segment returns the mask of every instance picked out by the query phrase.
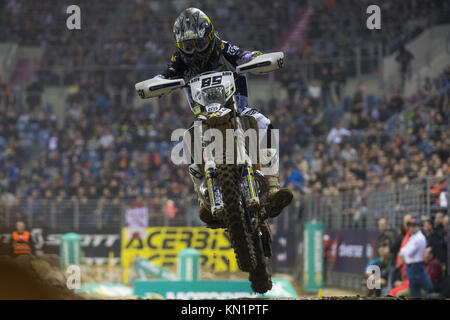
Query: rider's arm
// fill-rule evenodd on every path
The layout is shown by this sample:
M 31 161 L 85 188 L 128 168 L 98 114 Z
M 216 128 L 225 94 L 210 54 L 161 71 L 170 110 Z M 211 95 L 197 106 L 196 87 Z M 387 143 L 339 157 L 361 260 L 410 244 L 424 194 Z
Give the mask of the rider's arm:
M 162 73 L 157 75 L 157 77 L 160 77 L 165 79 L 178 78 L 183 76 L 183 74 L 187 67 L 180 57 L 178 52 L 177 52 L 172 55 L 172 56 L 165 71 Z
M 258 51 L 253 51 L 243 50 L 237 46 L 229 43 L 225 41 L 222 41 L 221 45 L 221 49 L 222 53 L 228 61 L 229 61 L 235 66 L 245 63 L 249 62 L 250 61 L 256 57 L 262 54 L 262 52 Z

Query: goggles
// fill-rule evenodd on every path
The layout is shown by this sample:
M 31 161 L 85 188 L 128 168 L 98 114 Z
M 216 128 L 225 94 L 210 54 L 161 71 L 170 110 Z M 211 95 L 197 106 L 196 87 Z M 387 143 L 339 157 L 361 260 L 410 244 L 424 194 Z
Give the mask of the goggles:
M 209 41 L 207 37 L 202 37 L 204 38 L 187 40 L 178 43 L 179 48 L 185 53 L 188 54 L 193 54 L 194 52 L 198 52 L 200 53 L 204 51 L 208 48 L 210 42 Z

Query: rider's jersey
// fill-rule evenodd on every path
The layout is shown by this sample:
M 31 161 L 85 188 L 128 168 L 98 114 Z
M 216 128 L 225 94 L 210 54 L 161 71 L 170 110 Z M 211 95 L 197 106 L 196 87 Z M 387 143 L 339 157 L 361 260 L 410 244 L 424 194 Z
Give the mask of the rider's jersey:
M 236 46 L 219 39 L 217 45 L 221 48 L 219 48 L 217 57 L 211 58 L 207 66 L 207 70 L 203 70 L 202 72 L 211 71 L 230 71 L 235 72 L 238 65 L 248 62 L 262 53 L 258 51 L 249 51 L 243 50 Z M 181 77 L 187 82 L 200 73 L 189 68 L 187 64 L 186 65 L 177 51 L 171 58 L 167 68 L 160 76 L 167 79 L 172 78 L 177 78 Z M 248 104 L 248 92 L 247 79 L 246 75 L 239 75 L 235 74 L 236 96 L 239 111 L 242 111 Z M 193 112 L 194 103 L 190 95 L 190 91 L 185 88 L 185 93 L 191 109 Z

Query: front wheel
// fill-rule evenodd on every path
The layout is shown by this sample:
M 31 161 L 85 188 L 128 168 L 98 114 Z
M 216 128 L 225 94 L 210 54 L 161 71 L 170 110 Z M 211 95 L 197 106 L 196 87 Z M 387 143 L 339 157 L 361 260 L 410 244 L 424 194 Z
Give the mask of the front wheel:
M 246 227 L 243 209 L 240 203 L 240 195 L 238 179 L 238 168 L 233 165 L 217 165 L 216 171 L 221 191 L 222 191 L 222 198 L 224 206 L 224 214 L 223 218 L 224 222 L 227 227 L 231 244 L 234 250 L 239 269 L 245 272 L 248 272 L 257 266 L 257 258 L 251 235 Z

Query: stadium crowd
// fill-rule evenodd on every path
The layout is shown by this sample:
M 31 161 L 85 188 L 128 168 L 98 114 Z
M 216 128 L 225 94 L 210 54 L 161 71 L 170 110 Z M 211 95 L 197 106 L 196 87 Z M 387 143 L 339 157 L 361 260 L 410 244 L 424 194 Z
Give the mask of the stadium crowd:
M 299 47 L 294 46 L 292 50 L 288 49 L 291 59 L 297 57 L 300 61 L 314 64 L 313 77 L 319 77 L 324 62 L 331 62 L 338 59 L 342 63 L 339 67 L 345 67 L 350 73 L 355 72 L 354 63 L 357 47 L 361 48 L 362 66 L 363 72 L 373 71 L 376 66 L 374 62 L 381 48 L 383 55 L 390 54 L 401 47 L 404 43 L 412 39 L 428 27 L 438 24 L 447 22 L 450 15 L 450 6 L 448 2 L 439 0 L 415 1 L 389 1 L 328 0 L 310 2 L 314 11 L 309 20 L 303 45 Z M 369 30 L 366 26 L 366 21 L 369 16 L 367 9 L 369 5 L 379 5 L 381 14 L 381 30 Z
M 333 0 L 308 2 L 283 0 L 271 1 L 251 1 L 240 2 L 233 0 L 225 1 L 219 6 L 212 1 L 202 0 L 196 5 L 210 15 L 220 36 L 238 45 L 257 50 L 272 50 L 283 43 L 301 15 L 299 9 L 311 7 L 313 11 L 306 27 L 305 40 L 301 48 L 288 49 L 290 60 L 314 65 L 312 78 L 320 76 L 324 61 L 342 58 L 340 67 L 354 73 L 354 61 L 357 47 L 362 47 L 361 55 L 364 59 L 363 69 L 373 70 L 380 43 L 384 54 L 389 54 L 430 26 L 445 22 L 450 13 L 450 6 L 447 1 L 436 0 L 400 2 L 396 1 L 367 1 L 347 0 L 339 1 Z M 94 2 L 81 0 L 76 3 L 82 9 L 81 30 L 72 31 L 64 27 L 68 15 L 65 11 L 67 4 L 62 0 L 44 1 L 37 7 L 30 1 L 0 0 L 0 7 L 6 8 L 0 14 L 0 41 L 16 41 L 22 45 L 43 45 L 45 50 L 41 63 L 40 80 L 55 86 L 59 81 L 70 82 L 67 78 L 76 68 L 94 67 L 99 70 L 105 66 L 118 68 L 122 66 L 137 67 L 149 71 L 166 62 L 173 47 L 171 36 L 172 17 L 167 12 L 179 12 L 188 4 L 183 1 L 147 1 L 143 0 L 123 1 L 108 0 Z M 366 29 L 367 8 L 369 4 L 379 5 L 383 13 L 383 32 Z
M 122 96 L 118 89 L 113 97 L 108 96 L 100 78 L 92 78 L 71 87 L 72 93 L 67 100 L 67 116 L 64 124 L 58 124 L 50 109 L 43 108 L 37 99 L 28 99 L 28 104 L 18 111 L 10 102 L 0 114 L 0 143 L 3 151 L 0 157 L 0 180 L 2 204 L 23 206 L 13 210 L 18 214 L 28 207 L 44 224 L 47 218 L 39 212 L 47 212 L 42 203 L 54 198 L 67 205 L 79 200 L 86 202 L 86 219 L 91 209 L 114 211 L 102 203 L 142 196 L 153 200 L 155 214 L 169 203 L 174 204 L 181 215 L 195 202 L 191 182 L 185 169 L 173 165 L 170 159 L 170 152 L 174 142 L 169 141 L 173 129 L 186 127 L 193 118 L 188 108 L 183 107 L 181 93 L 176 93 L 138 108 L 132 104 L 133 91 Z M 393 127 L 385 129 L 383 123 L 391 114 L 403 112 L 406 104 L 400 96 L 387 101 L 370 102 L 360 89 L 355 95 L 348 111 L 351 115 L 350 125 L 345 128 L 339 123 L 328 131 L 319 100 L 309 97 L 298 97 L 296 103 L 287 105 L 285 101 L 270 101 L 272 107 L 271 121 L 280 129 L 281 181 L 300 195 L 318 194 L 337 194 L 345 190 L 356 189 L 362 194 L 384 184 L 395 182 L 406 182 L 429 175 L 445 177 L 449 170 L 450 131 L 447 122 L 449 118 L 449 88 L 439 78 L 421 92 L 423 101 L 405 115 L 404 121 L 397 119 Z M 311 141 L 315 147 L 311 156 L 304 156 L 299 151 Z M 105 223 L 119 216 L 112 214 L 99 214 L 89 219 L 103 218 Z M 31 146 L 38 146 L 39 156 L 30 159 Z M 442 76 L 448 77 L 449 67 Z M 315 137 L 309 142 L 306 137 Z
M 450 68 L 447 67 L 440 78 L 430 82 L 414 97 L 405 101 L 401 96 L 394 96 L 388 101 L 364 95 L 363 88 L 356 93 L 347 112 L 352 119 L 345 127 L 338 123 L 329 130 L 326 125 L 326 109 L 317 108 L 321 100 L 307 97 L 297 104 L 289 105 L 279 104 L 273 111 L 272 121 L 280 126 L 281 131 L 280 138 L 282 181 L 300 194 L 308 195 L 313 194 L 336 195 L 347 190 L 358 191 L 354 198 L 363 197 L 376 188 L 394 182 L 405 183 L 428 176 L 442 177 L 442 185 L 446 186 L 445 177 L 449 173 L 450 163 L 449 152 L 450 148 L 448 76 L 450 75 Z M 303 144 L 307 145 L 308 137 L 313 137 L 314 150 L 310 156 L 303 155 L 299 152 Z M 410 104 L 422 101 L 410 110 Z M 292 156 L 288 150 L 294 151 Z
M 21 45 L 41 45 L 45 48 L 40 67 L 39 78 L 46 84 L 54 85 L 62 81 L 66 84 L 71 82 L 70 75 L 86 66 L 99 70 L 103 67 L 118 67 L 122 66 L 137 67 L 148 72 L 158 66 L 166 64 L 173 50 L 172 25 L 175 15 L 189 5 L 183 1 L 147 1 L 143 0 L 123 1 L 111 0 L 93 2 L 85 0 L 76 2 L 81 10 L 81 30 L 69 30 L 65 28 L 68 15 L 66 11 L 67 3 L 61 0 L 51 1 L 43 1 L 39 7 L 32 2 L 15 0 L 0 0 L 0 6 L 6 9 L 0 13 L 0 41 L 15 41 Z M 246 47 L 261 50 L 271 50 L 280 36 L 293 20 L 300 6 L 305 6 L 305 1 L 290 1 L 286 0 L 268 1 L 226 1 L 218 7 L 214 2 L 203 0 L 196 4 L 213 19 L 220 37 L 238 44 L 245 43 Z M 176 14 L 169 16 L 168 11 Z
M 78 206 L 82 223 L 98 227 L 119 221 L 121 201 L 142 195 L 150 205 L 152 223 L 161 223 L 161 209 L 171 220 L 190 213 L 195 216 L 196 199 L 186 168 L 175 167 L 170 160 L 170 134 L 174 129 L 187 127 L 193 117 L 179 92 L 139 107 L 132 102 L 136 94 L 131 84 L 148 77 L 150 66 L 159 65 L 161 72 L 173 47 L 170 37 L 172 19 L 165 12 L 179 12 L 185 3 L 176 1 L 79 1 L 82 12 L 82 33 L 59 27 L 67 17 L 64 1 L 43 1 L 41 5 L 15 0 L 0 0 L 0 6 L 4 7 L 0 21 L 0 41 L 15 40 L 24 45 L 43 45 L 45 49 L 38 80 L 28 88 L 29 93 L 25 105 L 12 99 L 10 86 L 0 82 L 2 93 L 0 120 L 0 219 L 5 219 L 6 208 L 21 220 L 30 212 L 36 225 L 48 223 L 48 205 L 52 199 L 65 208 L 56 223 L 72 221 L 74 208 Z M 366 94 L 364 85 L 340 107 L 332 108 L 333 95 L 324 91 L 323 83 L 335 86 L 337 96 L 344 77 L 343 71 L 320 68 L 316 77 L 323 82 L 303 83 L 299 73 L 281 73 L 280 82 L 288 88 L 289 100 L 272 99 L 257 106 L 265 110 L 275 127 L 280 128 L 281 178 L 283 184 L 293 189 L 297 196 L 314 194 L 335 195 L 346 190 L 354 190 L 362 197 L 375 188 L 393 182 L 405 182 L 430 175 L 443 177 L 448 174 L 450 141 L 448 78 L 450 70 L 447 66 L 441 77 L 429 81 L 415 97 L 406 100 L 399 93 L 388 100 Z M 299 8 L 308 5 L 306 1 L 253 1 L 227 1 L 222 7 L 206 0 L 200 5 L 215 21 L 217 30 L 224 39 L 256 49 L 272 49 L 294 19 Z M 347 0 L 337 3 L 331 0 L 315 5 L 307 35 L 307 45 L 299 50 L 299 59 L 306 61 L 319 61 L 336 56 L 340 47 L 352 57 L 355 45 L 369 37 L 353 23 L 366 16 L 364 2 Z M 384 32 L 382 41 L 391 47 L 403 34 L 409 39 L 431 24 L 439 23 L 448 11 L 448 2 L 430 0 L 423 2 L 402 3 L 394 1 L 383 1 L 384 27 L 395 32 Z M 41 103 L 40 94 L 43 85 L 57 83 L 60 75 L 71 92 L 66 102 L 66 118 L 63 124 L 59 123 L 52 107 Z M 120 71 L 83 74 L 74 69 L 82 65 L 110 66 L 131 65 L 141 68 L 141 72 Z M 114 32 L 107 31 L 107 15 L 117 16 Z M 300 152 L 313 145 L 312 154 Z M 423 101 L 409 111 L 409 106 L 419 100 Z M 366 47 L 368 56 L 374 49 Z M 350 121 L 345 121 L 345 115 L 350 115 Z M 184 218 L 176 223 L 186 223 Z

